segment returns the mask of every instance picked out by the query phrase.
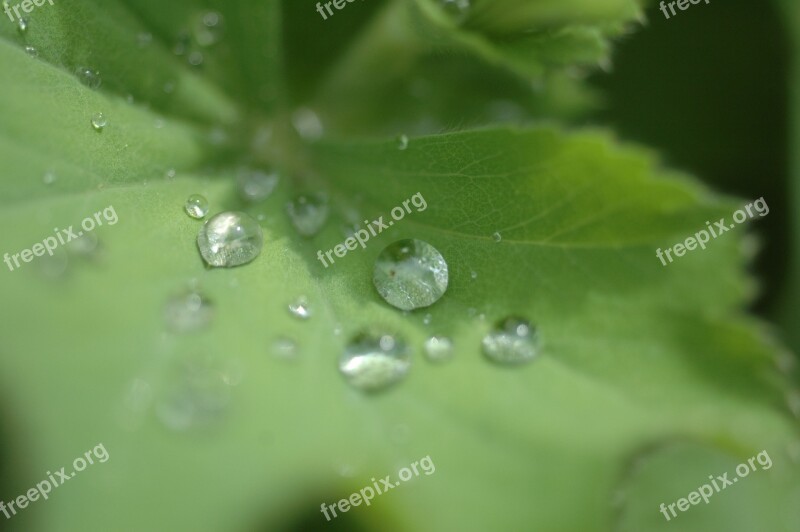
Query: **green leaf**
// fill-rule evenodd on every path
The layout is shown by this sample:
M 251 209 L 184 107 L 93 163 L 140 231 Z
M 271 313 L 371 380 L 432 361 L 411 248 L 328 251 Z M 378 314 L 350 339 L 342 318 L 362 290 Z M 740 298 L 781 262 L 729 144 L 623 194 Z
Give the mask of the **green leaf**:
M 402 108 L 375 117 L 358 109 L 358 92 L 344 97 L 356 73 L 386 51 L 400 2 L 360 16 L 358 36 L 331 38 L 331 65 L 316 77 L 308 67 L 288 67 L 300 42 L 297 17 L 317 15 L 268 1 L 253 9 L 243 0 L 212 5 L 225 19 L 224 40 L 204 51 L 204 67 L 192 68 L 172 52 L 173 40 L 205 11 L 187 0 L 168 5 L 85 2 L 36 7 L 25 36 L 3 25 L 0 43 L 0 152 L 6 177 L 0 183 L 3 252 L 13 254 L 113 206 L 116 221 L 101 215 L 97 249 L 87 254 L 72 246 L 0 274 L 3 309 L 0 315 L 0 406 L 3 410 L 0 500 L 9 501 L 102 442 L 110 455 L 11 518 L 14 530 L 282 530 L 323 528 L 401 530 L 632 530 L 661 518 L 652 501 L 677 500 L 684 487 L 767 449 L 775 466 L 720 505 L 691 509 L 699 523 L 750 531 L 752 512 L 764 530 L 790 530 L 793 522 L 771 509 L 790 506 L 800 486 L 797 421 L 785 404 L 796 392 L 774 365 L 779 347 L 743 309 L 752 296 L 752 281 L 743 273 L 742 228 L 664 267 L 655 254 L 741 207 L 741 201 L 711 193 L 683 174 L 669 171 L 646 149 L 618 143 L 607 130 L 577 131 L 558 125 L 508 125 L 414 137 L 403 151 L 392 137 L 365 141 L 347 133 L 391 131 Z M 387 305 L 371 286 L 374 260 L 385 246 L 401 238 L 421 238 L 442 251 L 450 270 L 449 291 L 434 306 L 405 314 Z M 198 192 L 209 199 L 213 212 L 241 209 L 260 219 L 266 241 L 260 257 L 234 269 L 206 269 L 195 241 L 202 224 L 183 213 L 185 198 Z M 371 326 L 402 337 L 413 350 L 412 372 L 395 387 L 370 396 L 349 387 L 336 369 L 348 339 Z M 495 43 L 518 31 L 521 20 L 565 29 L 584 26 L 603 36 L 622 17 L 612 1 L 585 12 L 583 2 L 526 4 L 502 1 L 503 11 L 480 2 L 467 29 Z M 497 320 L 516 314 L 536 324 L 544 343 L 539 358 L 521 368 L 491 365 L 480 352 L 481 340 Z M 343 242 L 342 225 L 385 217 L 418 192 L 427 202 L 326 269 L 316 255 Z M 437 468 L 327 522 L 319 510 L 428 455 Z M 300 191 L 326 191 L 334 211 L 324 229 L 310 240 L 299 236 L 285 214 L 285 204 Z M 213 313 L 209 325 L 188 333 L 174 332 L 165 316 L 170 300 L 192 287 L 206 296 Z M 278 166 L 283 180 L 266 202 L 243 203 L 235 185 L 240 168 Z M 291 89 L 304 81 L 329 135 L 316 143 L 300 137 L 290 126 L 295 103 L 307 101 Z M 504 95 L 532 114 L 557 116 L 580 107 L 581 96 L 560 107 L 552 95 L 530 96 L 520 84 Z M 455 340 L 455 358 L 446 365 L 429 364 L 422 355 L 422 342 L 432 334 L 447 334 Z M 100 69 L 104 87 L 94 92 L 74 79 L 74 66 Z M 313 314 L 306 322 L 290 316 L 286 305 L 307 295 Z M 289 338 L 298 344 L 296 360 L 275 356 L 275 343 Z M 548 39 L 548 45 L 570 63 L 584 52 Z M 462 102 L 492 101 L 494 92 L 479 87 Z M 101 110 L 109 119 L 102 133 L 91 128 L 89 118 Z M 458 107 L 436 106 L 432 121 L 448 121 Z M 507 81 L 515 75 L 484 64 L 479 72 Z M 406 68 L 436 51 L 420 42 Z M 453 69 L 467 76 L 477 59 L 465 56 Z M 363 5 L 355 2 L 325 23 L 332 26 Z M 432 101 L 444 102 L 448 87 L 433 81 Z M 389 99 L 379 84 L 366 108 Z M 641 474 L 628 467 L 640 455 L 650 466 Z M 650 453 L 686 441 L 690 451 Z M 491 113 L 474 112 L 474 124 L 497 120 Z M 338 113 L 328 88 L 353 112 Z M 154 38 L 142 51 L 136 41 L 143 30 Z M 22 43 L 38 47 L 38 60 L 24 54 Z M 443 25 L 432 4 L 420 12 Z M 436 62 L 423 60 L 422 72 L 433 72 Z M 609 503 L 620 490 L 627 496 L 616 506 Z M 54 261 L 67 269 L 54 277 Z

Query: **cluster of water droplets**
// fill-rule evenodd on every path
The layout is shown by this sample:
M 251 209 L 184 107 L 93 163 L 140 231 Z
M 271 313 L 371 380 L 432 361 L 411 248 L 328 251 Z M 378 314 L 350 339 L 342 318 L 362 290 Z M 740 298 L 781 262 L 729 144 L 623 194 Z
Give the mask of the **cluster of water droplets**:
M 203 65 L 205 61 L 204 49 L 208 48 L 216 44 L 221 40 L 224 33 L 224 19 L 220 13 L 212 11 L 195 14 L 189 24 L 190 28 L 180 31 L 176 37 L 173 47 L 173 53 L 177 56 L 184 58 L 190 66 L 199 67 Z

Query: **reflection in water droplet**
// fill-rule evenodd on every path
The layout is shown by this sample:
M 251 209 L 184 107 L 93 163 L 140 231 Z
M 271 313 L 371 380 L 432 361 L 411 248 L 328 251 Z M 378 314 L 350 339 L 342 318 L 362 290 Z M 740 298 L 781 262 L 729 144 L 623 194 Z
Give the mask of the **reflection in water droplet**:
M 237 178 L 240 194 L 243 199 L 252 202 L 258 202 L 267 198 L 274 190 L 279 180 L 279 176 L 277 172 L 273 170 L 265 170 L 241 169 L 238 173 Z
M 240 212 L 224 212 L 214 216 L 206 222 L 200 230 L 197 239 L 198 247 L 203 258 L 212 267 L 232 267 L 248 263 L 256 258 L 260 253 L 263 246 L 263 234 L 259 223 L 248 215 Z
M 294 316 L 298 318 L 303 320 L 307 319 L 311 317 L 311 310 L 308 303 L 306 296 L 300 296 L 294 301 L 288 305 L 289 312 Z
M 376 288 L 380 294 L 390 305 L 403 310 L 411 310 L 432 305 L 442 297 L 448 287 L 448 267 L 442 255 L 432 246 L 424 241 L 413 239 L 404 239 L 389 245 L 380 253 L 375 263 L 373 279 Z
M 364 391 L 375 391 L 383 389 L 400 380 L 407 374 L 410 366 L 410 355 L 403 341 L 397 337 L 387 334 L 378 335 L 370 333 L 361 333 L 352 339 L 346 347 L 339 364 L 339 369 L 351 386 Z
M 103 113 L 97 113 L 91 118 L 91 123 L 93 128 L 98 131 L 102 131 L 107 124 L 107 119 Z
M 530 362 L 539 354 L 539 338 L 538 331 L 527 321 L 519 318 L 509 317 L 499 322 L 492 331 L 485 336 L 482 341 L 483 352 L 488 358 L 497 363 L 509 365 Z
M 188 197 L 184 206 L 186 211 L 189 216 L 195 219 L 202 219 L 209 213 L 209 202 L 204 196 L 197 194 L 193 194 Z
M 287 212 L 292 223 L 297 232 L 303 236 L 309 237 L 313 236 L 321 230 L 328 218 L 329 209 L 326 197 L 320 194 L 310 194 L 306 195 L 299 195 L 287 204 Z
M 214 316 L 213 305 L 200 293 L 194 291 L 172 297 L 167 301 L 164 311 L 165 322 L 169 330 L 180 333 L 202 330 L 210 324 Z
M 432 336 L 425 341 L 424 346 L 424 351 L 429 361 L 436 362 L 441 362 L 449 360 L 452 358 L 453 350 L 453 343 L 450 338 L 443 336 Z

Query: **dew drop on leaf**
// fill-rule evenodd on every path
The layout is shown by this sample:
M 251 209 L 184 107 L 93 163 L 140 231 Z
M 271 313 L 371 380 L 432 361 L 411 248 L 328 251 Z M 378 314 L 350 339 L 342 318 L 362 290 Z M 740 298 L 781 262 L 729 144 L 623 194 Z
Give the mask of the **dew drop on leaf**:
M 319 194 L 303 194 L 296 197 L 287 204 L 287 212 L 294 228 L 300 235 L 308 237 L 313 236 L 321 230 L 328 218 L 329 210 L 327 199 L 323 196 Z
M 273 342 L 272 348 L 273 354 L 276 358 L 288 360 L 296 358 L 298 349 L 296 342 L 288 337 L 280 337 Z
M 34 58 L 38 57 L 38 51 L 35 47 L 31 46 L 25 46 L 25 50 L 28 55 Z
M 107 119 L 103 113 L 96 113 L 91 119 L 91 123 L 93 128 L 98 131 L 102 131 L 106 127 L 107 123 Z
M 173 332 L 183 333 L 205 329 L 211 322 L 214 314 L 213 306 L 207 298 L 197 291 L 191 291 L 186 293 L 169 298 L 164 309 L 164 317 L 167 328 Z
M 263 246 L 263 234 L 259 223 L 248 215 L 241 212 L 224 212 L 214 216 L 206 222 L 200 230 L 197 239 L 198 247 L 203 258 L 212 267 L 232 267 L 248 263 L 255 259 L 260 253 Z
M 373 282 L 380 295 L 391 305 L 402 310 L 411 310 L 432 305 L 442 297 L 448 287 L 448 265 L 438 250 L 426 242 L 414 239 L 405 239 L 390 244 L 379 255 L 374 266 Z
M 287 306 L 290 314 L 300 319 L 305 320 L 311 317 L 311 310 L 308 302 L 306 296 L 301 296 Z
M 351 386 L 363 391 L 376 391 L 384 389 L 405 377 L 410 367 L 410 356 L 404 342 L 399 337 L 388 334 L 377 334 L 364 332 L 357 335 L 348 343 L 339 364 L 340 371 Z
M 537 330 L 526 320 L 514 317 L 510 317 L 500 321 L 482 340 L 482 351 L 491 360 L 500 364 L 508 365 L 519 364 L 529 362 L 539 354 L 539 336 Z
M 495 242 L 501 242 L 502 240 L 502 235 L 498 232 L 494 232 L 496 233 L 493 233 L 492 237 Z
M 424 352 L 427 359 L 433 362 L 443 362 L 451 359 L 453 351 L 453 343 L 450 338 L 443 336 L 432 336 L 424 341 Z
M 407 135 L 403 134 L 398 136 L 397 141 L 398 149 L 402 151 L 407 149 L 409 144 L 409 139 Z
M 76 70 L 76 74 L 79 80 L 86 86 L 94 90 L 98 89 L 102 84 L 102 79 L 99 72 L 89 67 L 80 67 Z
M 195 219 L 202 219 L 209 213 L 209 202 L 204 196 L 197 194 L 193 194 L 188 197 L 185 203 L 185 210 L 189 216 Z
M 243 199 L 250 202 L 259 202 L 269 197 L 275 188 L 279 180 L 279 176 L 277 172 L 272 170 L 248 169 L 242 169 L 238 172 L 237 181 L 240 193 Z

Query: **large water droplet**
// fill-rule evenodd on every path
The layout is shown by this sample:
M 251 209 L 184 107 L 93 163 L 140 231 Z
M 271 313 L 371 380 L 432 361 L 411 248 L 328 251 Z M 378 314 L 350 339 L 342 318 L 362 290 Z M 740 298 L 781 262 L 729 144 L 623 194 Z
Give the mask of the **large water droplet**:
M 267 198 L 274 190 L 279 180 L 279 176 L 277 172 L 272 170 L 268 171 L 247 169 L 243 169 L 238 172 L 237 180 L 241 196 L 246 200 L 252 202 L 258 202 Z
M 308 237 L 315 235 L 324 225 L 328 217 L 329 210 L 326 198 L 319 194 L 309 194 L 307 195 L 299 195 L 287 204 L 287 212 L 294 227 L 302 235 Z
M 539 336 L 537 330 L 526 320 L 514 317 L 509 317 L 497 323 L 494 329 L 483 338 L 482 343 L 483 352 L 490 360 L 502 364 L 519 364 L 529 362 L 539 354 Z
M 164 316 L 167 327 L 172 331 L 181 333 L 201 330 L 207 327 L 212 321 L 214 312 L 212 304 L 201 294 L 192 290 L 191 292 L 172 297 L 166 303 L 164 311 Z
M 453 350 L 453 343 L 450 338 L 443 336 L 433 336 L 424 341 L 424 351 L 427 358 L 433 362 L 441 362 L 449 360 L 452 358 Z
M 94 90 L 98 89 L 102 84 L 102 80 L 99 72 L 88 67 L 80 67 L 76 70 L 76 74 L 79 80 L 86 86 Z
M 346 347 L 339 364 L 339 369 L 351 386 L 364 391 L 375 391 L 383 389 L 400 380 L 407 374 L 410 366 L 410 355 L 403 341 L 397 337 L 388 334 L 378 335 L 371 333 L 361 333 L 352 339 Z
M 307 319 L 311 317 L 311 311 L 306 297 L 300 296 L 294 301 L 288 305 L 288 309 L 291 314 L 296 317 L 303 320 Z
M 470 7 L 470 0 L 440 0 L 440 4 L 445 12 L 454 19 L 457 23 L 461 23 L 465 21 L 469 13 Z
M 198 247 L 203 258 L 212 267 L 232 267 L 248 263 L 256 258 L 260 253 L 263 246 L 263 234 L 259 223 L 248 215 L 240 212 L 224 212 L 214 216 L 206 222 L 200 230 L 197 239 Z
M 96 113 L 91 119 L 91 123 L 93 128 L 98 131 L 102 131 L 106 127 L 107 123 L 107 119 L 103 113 Z
M 204 196 L 197 194 L 193 194 L 188 197 L 185 203 L 185 210 L 190 217 L 197 219 L 202 219 L 209 213 L 209 202 Z
M 448 284 L 448 267 L 442 255 L 432 246 L 424 241 L 413 239 L 404 239 L 389 245 L 379 255 L 375 264 L 373 280 L 380 295 L 391 305 L 402 310 L 411 310 L 432 305 L 445 294 Z

